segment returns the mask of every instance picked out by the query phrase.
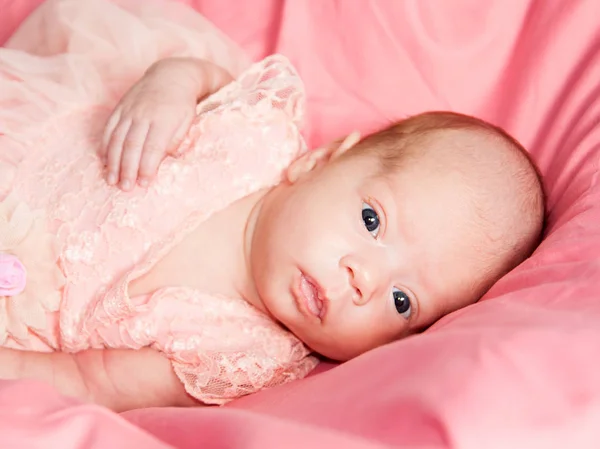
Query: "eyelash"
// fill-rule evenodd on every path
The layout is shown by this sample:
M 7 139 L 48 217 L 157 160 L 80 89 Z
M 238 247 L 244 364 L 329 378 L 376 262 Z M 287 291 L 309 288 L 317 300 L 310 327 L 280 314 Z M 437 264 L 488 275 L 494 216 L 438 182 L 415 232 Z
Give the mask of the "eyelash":
M 385 233 L 387 218 L 384 211 L 380 206 L 375 200 L 371 198 L 366 198 L 362 203 L 372 208 L 375 212 L 379 218 L 380 226 L 377 236 L 370 235 L 377 240 L 381 239 Z

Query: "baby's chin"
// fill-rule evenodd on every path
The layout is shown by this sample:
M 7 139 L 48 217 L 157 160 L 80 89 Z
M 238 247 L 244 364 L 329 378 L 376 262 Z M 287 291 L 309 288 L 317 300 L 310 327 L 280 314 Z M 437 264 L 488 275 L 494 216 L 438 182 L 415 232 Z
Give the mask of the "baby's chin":
M 305 343 L 310 349 L 324 358 L 339 362 L 344 362 L 354 358 L 368 351 L 376 348 L 378 346 L 368 346 L 360 345 L 342 344 L 338 341 L 324 341 L 318 338 L 305 336 L 303 339 L 301 335 L 296 334 L 297 337 Z

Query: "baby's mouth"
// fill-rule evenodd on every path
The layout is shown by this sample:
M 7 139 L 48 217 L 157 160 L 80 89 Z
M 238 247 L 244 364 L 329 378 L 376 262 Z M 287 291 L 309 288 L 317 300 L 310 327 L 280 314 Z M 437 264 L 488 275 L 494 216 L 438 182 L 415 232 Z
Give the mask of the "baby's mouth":
M 318 286 L 310 279 L 306 275 L 302 274 L 300 282 L 300 289 L 303 295 L 308 309 L 311 313 L 317 317 L 321 318 L 324 312 L 324 302 L 320 294 Z

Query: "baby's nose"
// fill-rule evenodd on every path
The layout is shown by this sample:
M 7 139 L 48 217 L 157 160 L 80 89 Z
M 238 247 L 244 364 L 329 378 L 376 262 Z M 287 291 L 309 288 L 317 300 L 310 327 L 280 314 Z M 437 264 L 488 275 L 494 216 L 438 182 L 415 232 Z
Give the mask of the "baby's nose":
M 357 258 L 352 258 L 348 257 L 343 260 L 343 266 L 347 272 L 349 285 L 352 287 L 352 300 L 357 305 L 363 305 L 370 301 L 376 290 L 378 283 L 376 274 L 377 270 L 368 266 L 366 263 L 361 261 Z

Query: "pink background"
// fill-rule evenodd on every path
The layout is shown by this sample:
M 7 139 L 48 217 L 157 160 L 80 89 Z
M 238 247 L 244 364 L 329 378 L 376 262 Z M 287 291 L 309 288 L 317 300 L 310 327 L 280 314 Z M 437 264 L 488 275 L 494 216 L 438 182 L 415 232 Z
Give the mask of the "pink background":
M 426 109 L 450 109 L 480 116 L 506 128 L 528 148 L 544 174 L 549 206 L 547 237 L 534 256 L 496 285 L 483 302 L 445 318 L 423 335 L 398 342 L 300 382 L 247 397 L 221 409 L 145 410 L 130 412 L 121 417 L 94 406 L 77 404 L 62 398 L 45 386 L 16 382 L 0 382 L 0 440 L 3 447 L 44 447 L 49 440 L 63 448 L 138 447 L 153 448 L 180 447 L 320 447 L 373 448 L 389 444 L 414 448 L 597 448 L 600 441 L 600 192 L 597 178 L 600 142 L 600 3 L 596 0 L 454 0 L 445 2 L 433 0 L 263 0 L 243 1 L 203 0 L 188 1 L 257 59 L 274 51 L 287 55 L 299 70 L 307 86 L 309 118 L 305 134 L 313 146 L 354 129 L 369 131 L 389 121 Z M 0 41 L 5 40 L 38 1 L 0 0 Z

